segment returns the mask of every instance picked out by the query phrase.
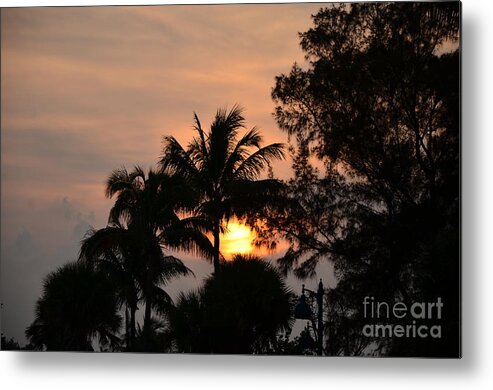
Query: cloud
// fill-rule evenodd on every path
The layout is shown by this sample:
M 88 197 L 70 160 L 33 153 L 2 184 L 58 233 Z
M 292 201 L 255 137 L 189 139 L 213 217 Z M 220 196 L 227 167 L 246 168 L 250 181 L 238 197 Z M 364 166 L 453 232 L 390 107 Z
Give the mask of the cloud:
M 172 134 L 185 145 L 192 137 L 192 115 L 195 110 L 206 127 L 219 107 L 239 103 L 245 107 L 249 127 L 259 126 L 267 142 L 286 142 L 286 136 L 278 129 L 271 115 L 274 107 L 270 95 L 275 75 L 288 71 L 294 61 L 303 61 L 303 55 L 299 48 L 297 32 L 306 30 L 311 23 L 310 17 L 321 4 L 284 4 L 280 5 L 230 5 L 139 7 L 49 7 L 3 9 L 1 15 L 1 94 L 1 235 L 3 330 L 22 341 L 24 328 L 32 321 L 34 303 L 40 292 L 42 279 L 46 274 L 77 255 L 80 240 L 89 226 L 104 227 L 112 201 L 104 198 L 104 185 L 107 175 L 116 167 L 138 164 L 148 167 L 156 163 L 161 148 L 160 141 L 163 134 Z M 211 269 L 209 264 L 190 260 L 202 279 Z M 275 164 L 276 173 L 284 177 L 290 173 L 289 163 Z M 195 286 L 196 281 L 170 285 L 172 296 L 185 286 Z
M 24 331 L 34 317 L 34 303 L 41 293 L 42 281 L 46 275 L 67 262 L 75 260 L 78 252 L 80 242 L 87 230 L 95 221 L 95 215 L 93 211 L 83 209 L 77 202 L 71 201 L 69 197 L 65 196 L 52 202 L 41 202 L 38 206 L 34 206 L 24 210 L 26 214 L 17 209 L 14 214 L 16 218 L 5 220 L 2 214 L 2 234 L 1 257 L 2 261 L 1 288 L 1 299 L 3 304 L 2 317 L 2 331 L 20 341 L 24 341 Z M 7 228 L 4 223 L 8 221 L 13 221 Z

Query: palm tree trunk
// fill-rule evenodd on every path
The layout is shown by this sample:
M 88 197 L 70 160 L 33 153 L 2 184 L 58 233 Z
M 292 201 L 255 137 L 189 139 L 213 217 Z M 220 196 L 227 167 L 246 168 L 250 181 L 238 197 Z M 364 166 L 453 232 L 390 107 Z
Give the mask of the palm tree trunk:
M 214 273 L 218 273 L 219 272 L 220 264 L 220 221 L 218 220 L 214 222 L 213 234 L 214 238 L 214 250 L 213 255 Z
M 152 284 L 151 277 L 151 273 L 149 269 L 147 272 L 145 290 L 146 301 L 145 304 L 144 322 L 143 331 L 143 339 L 144 351 L 150 350 L 150 346 L 151 320 L 151 309 L 152 303 L 151 290 Z

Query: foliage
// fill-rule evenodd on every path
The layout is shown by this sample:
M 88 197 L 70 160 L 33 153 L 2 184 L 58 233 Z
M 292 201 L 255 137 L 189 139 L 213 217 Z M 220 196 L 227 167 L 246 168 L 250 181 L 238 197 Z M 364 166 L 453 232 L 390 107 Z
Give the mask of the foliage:
M 135 312 L 140 301 L 145 301 L 144 327 L 150 338 L 152 333 L 151 314 L 152 309 L 162 314 L 171 303 L 171 299 L 162 288 L 173 277 L 190 275 L 191 271 L 177 258 L 164 254 L 164 249 L 187 249 L 206 255 L 210 254 L 209 242 L 200 229 L 200 220 L 193 218 L 179 218 L 176 211 L 188 209 L 194 201 L 192 193 L 184 194 L 182 184 L 176 179 L 150 170 L 147 176 L 141 168 L 136 167 L 131 173 L 123 169 L 115 170 L 108 179 L 106 194 L 109 197 L 116 196 L 115 203 L 110 212 L 108 227 L 95 231 L 90 231 L 82 243 L 81 252 L 81 259 L 90 261 L 114 280 L 117 287 L 120 304 L 126 304 L 130 312 L 127 340 L 129 350 L 136 350 L 136 329 Z
M 293 296 L 276 270 L 268 263 L 256 257 L 236 255 L 232 262 L 225 262 L 220 273 L 215 273 L 206 280 L 204 286 L 198 291 L 180 295 L 176 308 L 170 315 L 170 333 L 178 350 L 183 352 L 260 354 L 271 353 L 281 332 L 289 332 L 292 319 Z
M 221 258 L 220 251 L 220 234 L 231 217 L 244 218 L 254 211 L 270 207 L 269 197 L 282 187 L 280 182 L 271 178 L 259 180 L 261 173 L 270 166 L 270 161 L 284 158 L 283 145 L 278 143 L 261 146 L 263 139 L 258 129 L 254 128 L 248 131 L 239 139 L 239 131 L 245 127 L 243 111 L 239 106 L 235 106 L 228 112 L 224 109 L 218 110 L 208 132 L 204 131 L 198 116 L 194 115 L 194 129 L 197 134 L 185 150 L 173 136 L 163 137 L 163 153 L 160 161 L 161 171 L 186 179 L 190 185 L 200 196 L 200 201 L 195 210 L 195 215 L 210 222 L 214 249 L 213 255 L 214 271 L 218 272 Z
M 298 277 L 312 276 L 321 260 L 333 261 L 339 281 L 336 294 L 345 312 L 337 314 L 337 333 L 347 331 L 349 339 L 343 354 L 365 353 L 355 339 L 361 314 L 361 295 L 374 296 L 384 301 L 418 301 L 440 297 L 445 301 L 444 336 L 441 340 L 427 340 L 410 345 L 405 339 L 381 341 L 381 350 L 394 355 L 406 354 L 458 356 L 459 322 L 459 92 L 459 54 L 457 49 L 446 52 L 458 39 L 459 4 L 455 3 L 376 3 L 370 4 L 335 5 L 321 10 L 313 18 L 314 26 L 299 36 L 309 67 L 305 69 L 295 64 L 289 74 L 277 76 L 272 95 L 277 105 L 275 114 L 278 124 L 290 137 L 295 177 L 289 184 L 289 198 L 296 200 L 288 210 L 272 213 L 260 238 L 267 241 L 272 238 L 272 230 L 280 233 L 290 241 L 290 248 L 279 263 L 283 271 L 293 270 Z
M 26 329 L 26 335 L 35 349 L 54 351 L 93 351 L 92 343 L 96 339 L 102 348 L 108 347 L 114 350 L 119 348 L 120 340 L 116 335 L 121 325 L 121 317 L 118 313 L 118 305 L 113 284 L 106 276 L 86 264 L 77 262 L 66 264 L 48 275 L 44 280 L 42 297 L 37 301 L 35 321 Z
M 7 339 L 7 338 L 2 332 L 1 337 L 1 345 L 0 343 L 1 348 L 0 349 L 3 350 L 21 350 L 21 348 L 17 341 L 16 342 L 13 338 Z

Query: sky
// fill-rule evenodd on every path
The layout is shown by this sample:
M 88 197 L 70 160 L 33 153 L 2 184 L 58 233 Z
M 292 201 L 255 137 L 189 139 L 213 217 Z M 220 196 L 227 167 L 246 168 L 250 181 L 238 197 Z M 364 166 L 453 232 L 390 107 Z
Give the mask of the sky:
M 104 183 L 109 173 L 116 168 L 138 164 L 147 168 L 155 165 L 160 154 L 162 135 L 173 135 L 184 145 L 191 139 L 193 112 L 197 112 L 206 128 L 219 107 L 232 107 L 236 102 L 244 107 L 248 127 L 259 126 L 266 143 L 287 141 L 286 135 L 279 130 L 272 115 L 274 104 L 270 96 L 275 76 L 289 71 L 294 62 L 304 63 L 297 34 L 311 26 L 310 15 L 316 13 L 321 4 L 236 5 L 125 7 L 23 8 L 1 10 L 1 267 L 2 332 L 24 344 L 24 330 L 33 320 L 35 300 L 39 297 L 44 276 L 65 263 L 76 259 L 80 241 L 89 227 L 104 228 L 112 201 L 104 198 Z M 186 264 L 196 273 L 197 279 L 175 281 L 167 288 L 173 297 L 182 290 L 196 287 L 212 270 L 211 264 L 185 256 Z M 277 177 L 288 178 L 291 164 L 287 161 L 273 165 Z M 290 280 L 295 289 L 300 285 Z

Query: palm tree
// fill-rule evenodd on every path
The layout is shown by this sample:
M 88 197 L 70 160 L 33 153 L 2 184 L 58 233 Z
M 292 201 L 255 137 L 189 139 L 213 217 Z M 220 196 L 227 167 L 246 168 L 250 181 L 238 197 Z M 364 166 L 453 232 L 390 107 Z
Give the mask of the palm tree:
M 137 310 L 139 299 L 139 286 L 135 276 L 138 274 L 138 269 L 141 265 L 138 256 L 137 244 L 127 229 L 119 224 L 112 224 L 104 228 L 98 230 L 90 229 L 82 242 L 80 253 L 80 259 L 95 264 L 98 269 L 114 281 L 120 308 L 126 304 L 126 338 L 127 350 L 131 351 L 135 351 L 136 330 L 136 322 L 135 315 Z
M 239 130 L 246 127 L 242 109 L 236 105 L 228 113 L 224 108 L 217 111 L 209 132 L 204 132 L 197 114 L 194 114 L 194 129 L 197 134 L 185 150 L 173 136 L 163 137 L 163 153 L 160 163 L 161 171 L 185 178 L 200 195 L 200 203 L 196 211 L 196 215 L 209 221 L 212 226 L 213 244 L 214 250 L 213 257 L 214 271 L 218 272 L 220 265 L 220 235 L 231 217 L 244 218 L 252 212 L 269 206 L 269 197 L 281 188 L 281 183 L 273 179 L 258 180 L 261 173 L 270 166 L 272 160 L 284 158 L 283 144 L 275 143 L 261 147 L 262 137 L 255 127 L 238 139 Z
M 211 349 L 208 343 L 209 339 L 204 318 L 205 312 L 205 308 L 201 299 L 202 289 L 195 291 L 181 292 L 178 298 L 176 306 L 171 308 L 167 314 L 168 326 L 166 333 L 172 347 L 175 351 L 187 353 L 210 353 Z
M 166 331 L 165 321 L 162 319 L 153 317 L 151 320 L 151 327 L 150 336 L 144 335 L 144 329 L 138 324 L 136 335 L 137 350 L 144 350 L 147 352 L 154 352 L 158 353 L 169 352 L 171 348 L 170 344 L 170 340 Z M 150 342 L 146 341 L 150 338 Z
M 181 295 L 174 310 L 169 315 L 169 332 L 178 351 L 201 353 L 270 353 L 277 340 L 277 336 L 282 332 L 289 332 L 291 328 L 294 296 L 277 270 L 269 263 L 257 257 L 237 255 L 232 260 L 222 265 L 221 272 L 215 273 L 206 280 L 203 287 L 196 292 Z
M 42 297 L 36 302 L 35 321 L 26 329 L 26 335 L 32 345 L 37 349 L 57 350 L 62 351 L 92 351 L 92 342 L 96 337 L 102 347 L 109 346 L 113 349 L 118 348 L 120 340 L 116 335 L 121 325 L 121 317 L 118 313 L 118 303 L 112 282 L 104 275 L 87 264 L 77 262 L 66 264 L 48 275 L 44 280 Z
M 211 257 L 212 249 L 209 241 L 203 232 L 208 229 L 206 222 L 199 218 L 191 217 L 180 219 L 176 210 L 188 210 L 195 204 L 194 193 L 190 191 L 184 192 L 183 186 L 179 178 L 172 178 L 167 175 L 149 170 L 147 176 L 140 166 L 129 172 L 124 168 L 116 170 L 109 177 L 106 189 L 106 196 L 110 198 L 117 196 L 110 213 L 107 227 L 89 236 L 83 243 L 81 251 L 81 258 L 96 260 L 120 280 L 120 297 L 126 301 L 130 311 L 130 333 L 131 347 L 135 348 L 135 313 L 138 301 L 143 300 L 145 304 L 143 339 L 149 341 L 151 330 L 151 313 L 153 309 L 163 313 L 172 300 L 162 288 L 173 277 L 190 275 L 191 272 L 179 259 L 163 254 L 166 249 L 183 249 L 195 252 L 206 257 Z

